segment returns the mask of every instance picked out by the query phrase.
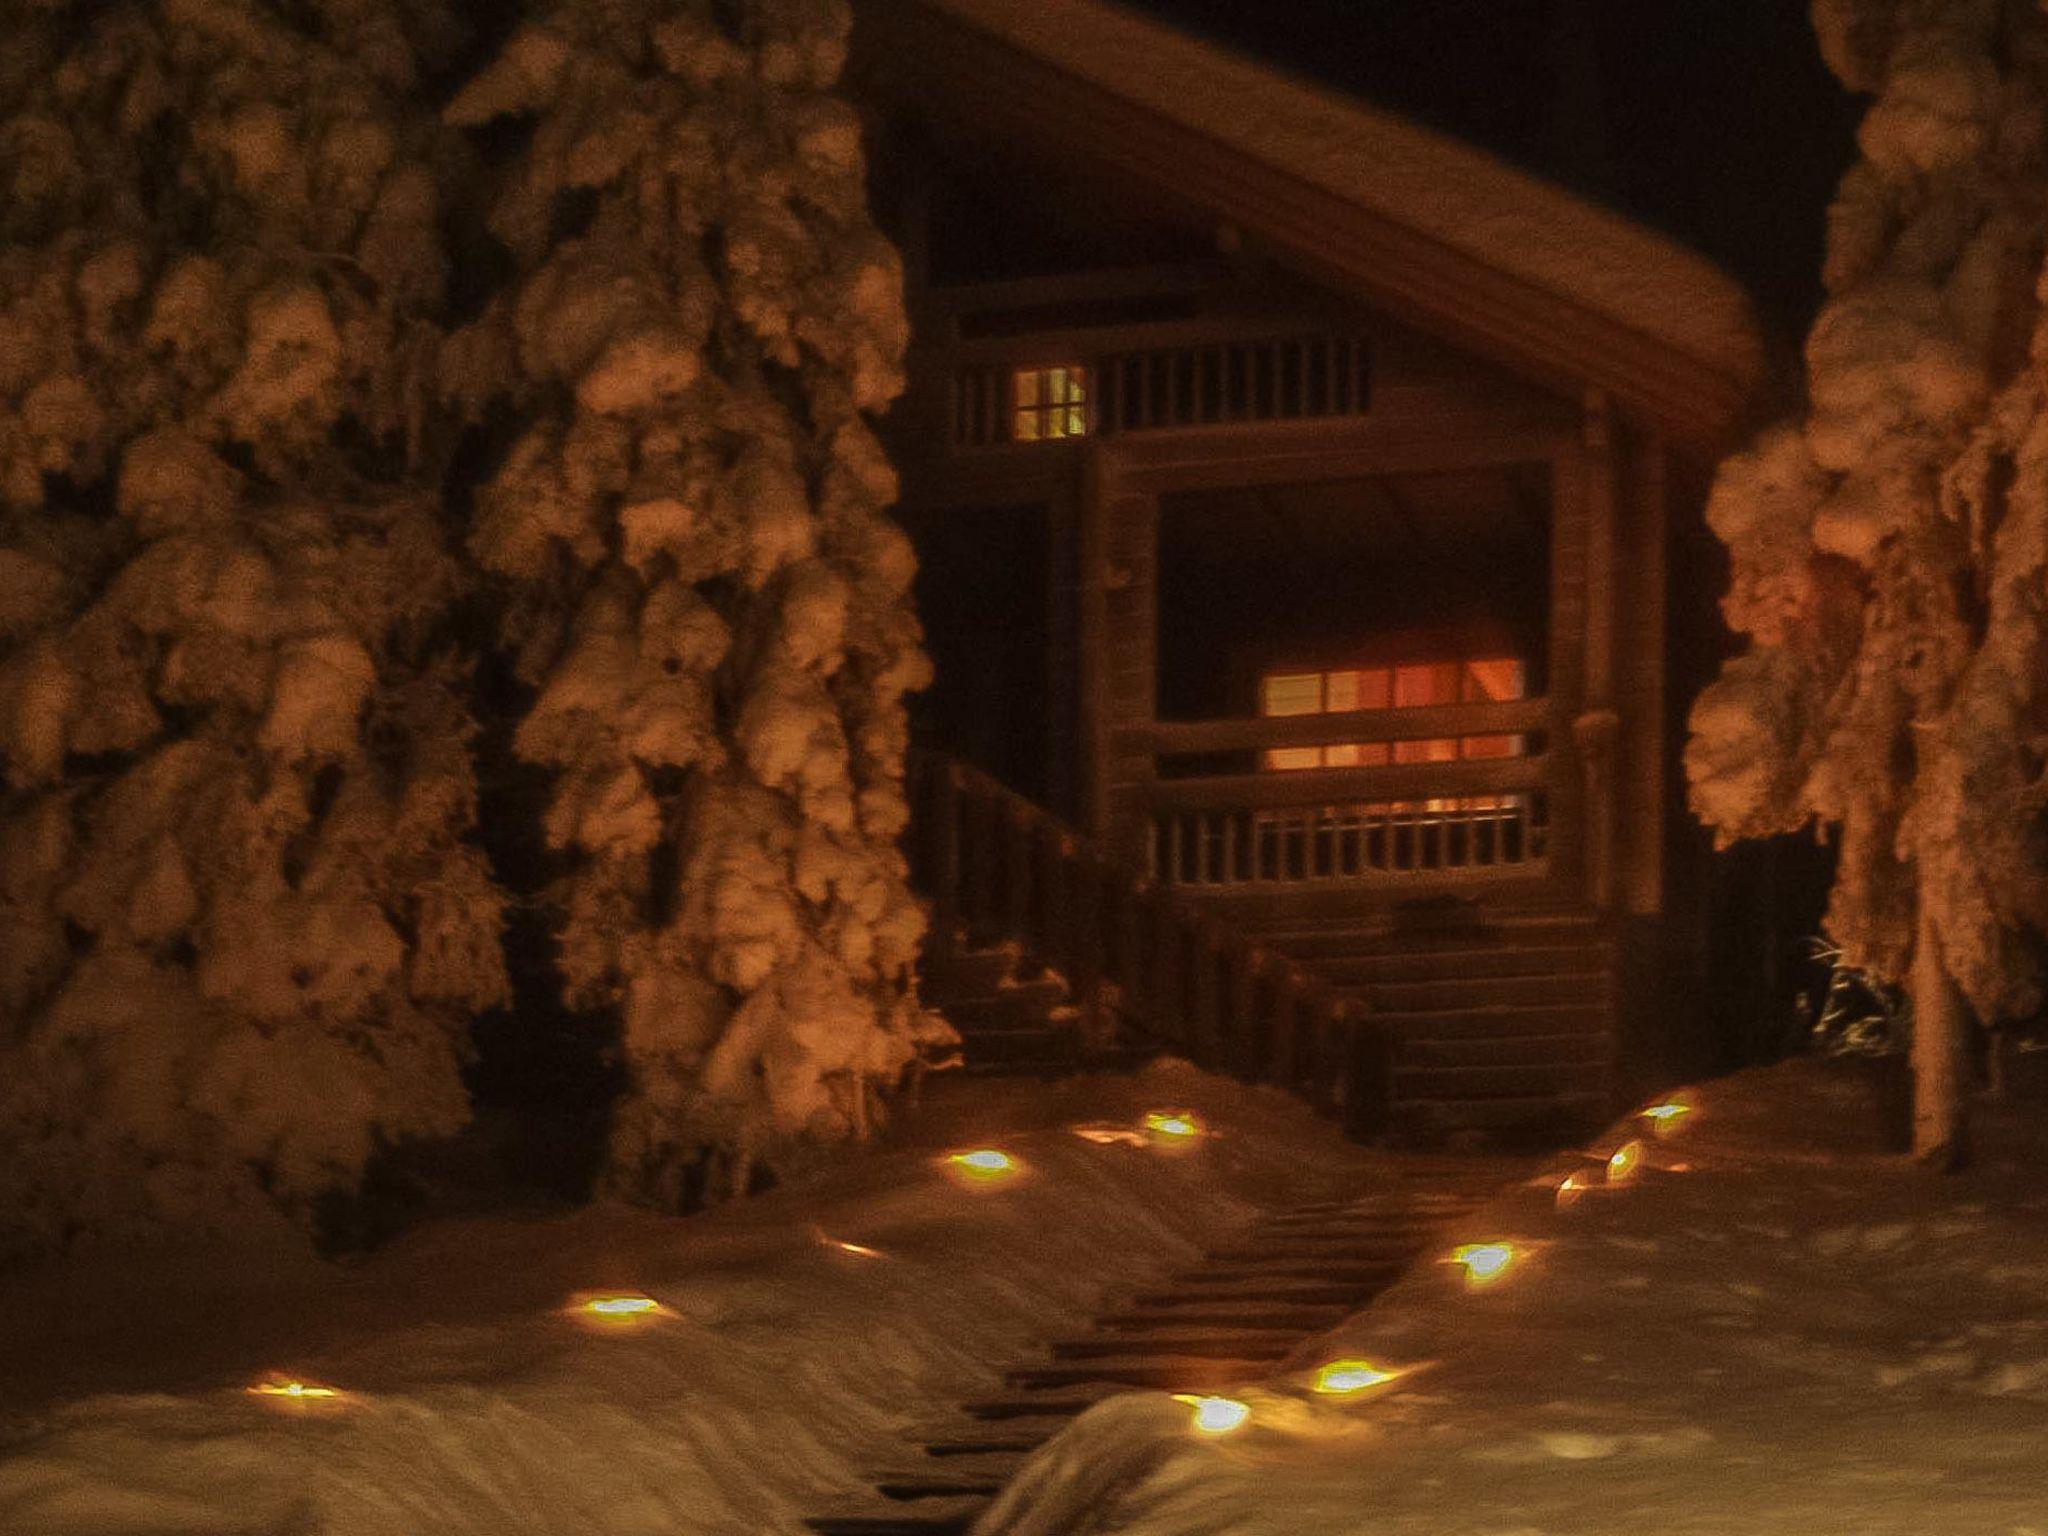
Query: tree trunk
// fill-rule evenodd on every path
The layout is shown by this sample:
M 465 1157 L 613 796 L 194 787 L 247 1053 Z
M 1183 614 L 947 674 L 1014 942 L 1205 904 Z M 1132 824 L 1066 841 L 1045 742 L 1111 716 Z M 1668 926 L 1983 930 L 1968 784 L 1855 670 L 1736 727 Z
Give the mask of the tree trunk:
M 1914 1155 L 1920 1162 L 1947 1172 L 1959 1169 L 1967 1158 L 1967 1014 L 1943 961 L 1940 942 L 1923 900 L 1918 926 L 1912 972 L 1912 1062 L 1914 1082 Z

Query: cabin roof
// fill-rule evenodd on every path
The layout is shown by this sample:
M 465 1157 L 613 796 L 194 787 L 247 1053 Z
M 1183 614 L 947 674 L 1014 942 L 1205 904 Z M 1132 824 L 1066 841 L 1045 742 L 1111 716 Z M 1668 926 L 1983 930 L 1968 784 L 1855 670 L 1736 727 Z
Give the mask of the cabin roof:
M 1036 145 L 1071 165 L 1077 157 L 1144 179 L 1193 212 L 1238 225 L 1303 272 L 1553 385 L 1598 386 L 1694 448 L 1719 448 L 1738 425 L 1762 371 L 1762 346 L 1749 298 L 1737 283 L 1697 253 L 1469 145 L 1101 0 L 864 0 L 857 42 L 865 69 L 908 106 Z

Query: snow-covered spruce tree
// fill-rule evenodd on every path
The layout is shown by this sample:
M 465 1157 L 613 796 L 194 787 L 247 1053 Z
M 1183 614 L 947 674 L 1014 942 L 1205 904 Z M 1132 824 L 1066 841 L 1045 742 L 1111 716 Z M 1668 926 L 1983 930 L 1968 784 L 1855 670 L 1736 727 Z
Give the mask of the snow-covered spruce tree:
M 0 1247 L 310 1220 L 323 1194 L 353 1189 L 378 1145 L 460 1126 L 465 1016 L 501 995 L 500 902 L 480 857 L 462 842 L 473 802 L 462 686 L 440 636 L 462 566 L 421 441 L 442 283 L 433 164 L 447 130 L 413 107 L 431 6 L 348 0 L 283 7 L 242 0 L 165 0 L 114 6 L 50 2 L 13 11 L 0 57 L 0 930 Z
M 1826 925 L 1849 963 L 1912 987 L 1917 1153 L 1950 1164 L 1963 1155 L 1970 1012 L 1989 1025 L 2025 1014 L 2041 1002 L 2040 936 L 2048 930 L 2048 791 L 2048 334 L 2042 308 L 2044 207 L 2048 194 L 2048 24 L 2035 0 L 1816 0 L 1813 15 L 1827 62 L 1849 87 L 1875 96 L 1830 217 L 1825 305 L 1807 342 L 1809 408 L 1803 422 L 1774 429 L 1722 466 L 1707 515 L 1733 558 L 1726 618 L 1750 643 L 1694 707 L 1688 761 L 1694 810 L 1726 840 L 1819 825 L 1838 839 L 1839 865 Z
M 835 91 L 851 18 L 841 0 L 543 0 L 447 111 L 457 126 L 520 120 L 530 133 L 491 218 L 517 274 L 474 326 L 452 339 L 444 379 L 451 398 L 516 423 L 509 449 L 478 493 L 469 546 L 508 593 L 505 639 L 536 699 L 517 727 L 516 751 L 555 774 L 546 835 L 571 863 L 557 889 L 559 965 L 574 1007 L 617 1010 L 630 1083 L 611 1132 L 609 1188 L 657 1206 L 745 1188 L 753 1172 L 794 1147 L 862 1134 L 874 1118 L 873 1090 L 896 1080 L 942 1027 L 918 1009 L 909 973 L 923 925 L 895 842 L 903 827 L 904 692 L 924 679 L 908 542 L 887 516 L 895 480 L 864 417 L 894 398 L 906 334 L 897 257 L 867 214 L 859 123 Z

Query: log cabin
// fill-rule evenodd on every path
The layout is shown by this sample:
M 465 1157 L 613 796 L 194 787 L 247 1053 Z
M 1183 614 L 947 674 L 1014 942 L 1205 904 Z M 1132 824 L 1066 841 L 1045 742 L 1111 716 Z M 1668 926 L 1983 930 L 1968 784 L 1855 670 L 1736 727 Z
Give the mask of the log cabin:
M 904 250 L 913 335 L 908 391 L 886 427 L 923 568 L 918 594 L 938 677 L 919 714 L 927 738 L 1084 834 L 1106 859 L 1244 943 L 1292 995 L 1304 975 L 1376 1021 L 1395 1113 L 1412 1130 L 1583 1125 L 1668 1061 L 1701 970 L 1701 840 L 1686 819 L 1676 757 L 1688 687 L 1712 649 L 1708 581 L 1690 569 L 1709 467 L 1741 428 L 1762 371 L 1758 330 L 1738 285 L 1672 241 L 1466 145 L 1101 0 L 859 0 L 850 78 L 868 125 L 876 213 Z M 937 945 L 953 944 L 955 911 L 942 901 Z

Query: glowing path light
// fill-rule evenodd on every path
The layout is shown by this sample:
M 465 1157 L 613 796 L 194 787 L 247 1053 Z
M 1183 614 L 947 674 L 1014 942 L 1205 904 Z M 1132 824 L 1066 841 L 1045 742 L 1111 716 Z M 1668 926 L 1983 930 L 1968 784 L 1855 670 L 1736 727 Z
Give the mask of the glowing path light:
M 282 1402 L 295 1403 L 338 1401 L 344 1396 L 338 1389 L 287 1378 L 272 1378 L 249 1386 L 246 1390 L 250 1394 Z
M 849 1255 L 865 1258 L 879 1258 L 884 1256 L 880 1250 L 860 1243 L 832 1238 L 820 1228 L 813 1228 L 818 1244 Z
M 1239 1428 L 1249 1420 L 1251 1412 L 1250 1406 L 1241 1401 L 1219 1396 L 1203 1396 L 1192 1394 L 1174 1394 L 1173 1400 L 1188 1405 L 1194 1409 L 1191 1419 L 1193 1427 L 1199 1432 L 1215 1435 L 1226 1434 Z
M 675 1316 L 670 1310 L 652 1298 L 640 1293 L 591 1292 L 578 1296 L 564 1309 L 567 1314 L 592 1327 L 621 1329 Z
M 1690 1106 L 1676 1102 L 1665 1102 L 1646 1108 L 1639 1112 L 1641 1118 L 1667 1125 L 1673 1123 L 1691 1111 Z
M 1612 1186 L 1629 1182 L 1639 1170 L 1644 1150 L 1641 1142 L 1632 1140 L 1617 1149 L 1606 1161 L 1606 1182 Z
M 951 1154 L 945 1161 L 956 1177 L 972 1183 L 993 1183 L 1010 1177 L 1020 1171 L 1020 1164 L 1010 1155 L 997 1149 L 982 1148 Z
M 1514 1244 L 1503 1242 L 1462 1245 L 1454 1250 L 1447 1262 L 1463 1266 L 1469 1286 L 1490 1283 L 1508 1270 L 1519 1255 Z
M 1364 1360 L 1347 1359 L 1330 1362 L 1318 1370 L 1314 1391 L 1329 1395 L 1350 1395 L 1395 1379 L 1399 1373 L 1381 1369 Z
M 1579 1176 L 1575 1173 L 1566 1176 L 1556 1188 L 1556 1205 L 1561 1210 L 1568 1209 L 1575 1205 L 1585 1196 L 1588 1186 L 1580 1181 Z
M 1146 1130 L 1158 1136 L 1186 1140 L 1199 1138 L 1206 1132 L 1192 1112 L 1184 1110 L 1158 1110 L 1149 1112 L 1142 1119 Z

